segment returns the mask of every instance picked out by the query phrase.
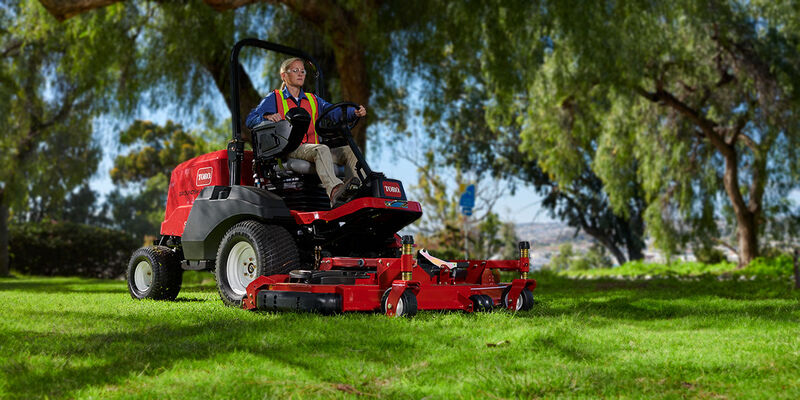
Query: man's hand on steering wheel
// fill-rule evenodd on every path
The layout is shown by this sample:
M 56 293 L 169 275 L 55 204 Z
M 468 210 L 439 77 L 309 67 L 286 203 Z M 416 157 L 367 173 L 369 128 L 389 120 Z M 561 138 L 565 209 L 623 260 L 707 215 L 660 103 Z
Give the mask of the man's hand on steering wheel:
M 365 107 L 362 105 L 360 105 L 358 109 L 354 112 L 357 117 L 362 118 L 360 117 L 365 117 L 367 113 Z
M 324 137 L 335 138 L 343 130 L 350 130 L 354 128 L 362 117 L 366 116 L 366 110 L 364 106 L 349 102 L 342 102 L 331 105 L 318 117 L 316 124 L 316 132 Z M 341 110 L 341 117 L 339 121 L 333 121 L 328 118 L 335 110 Z M 357 118 L 352 121 L 347 121 L 347 110 L 351 108 L 355 109 L 354 114 Z

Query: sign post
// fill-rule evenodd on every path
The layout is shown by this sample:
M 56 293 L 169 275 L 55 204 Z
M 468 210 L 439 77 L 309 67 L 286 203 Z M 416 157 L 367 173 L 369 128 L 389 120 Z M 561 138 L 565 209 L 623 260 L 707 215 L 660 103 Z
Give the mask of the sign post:
M 461 209 L 462 213 L 465 217 L 464 222 L 464 246 L 465 260 L 469 260 L 468 249 L 468 221 L 472 213 L 475 203 L 475 184 L 470 184 L 460 196 L 459 205 Z

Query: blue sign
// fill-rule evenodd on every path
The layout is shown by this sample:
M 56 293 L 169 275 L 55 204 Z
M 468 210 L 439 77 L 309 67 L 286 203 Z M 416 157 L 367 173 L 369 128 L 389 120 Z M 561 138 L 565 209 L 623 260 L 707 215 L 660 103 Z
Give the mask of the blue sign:
M 459 205 L 461 208 L 463 214 L 467 216 L 472 216 L 472 210 L 475 204 L 475 184 L 470 184 L 472 185 L 467 186 L 465 190 L 462 194 L 460 198 Z
M 474 184 L 470 184 L 472 185 L 467 186 L 465 190 L 460 197 L 459 206 L 466 208 L 473 208 L 475 204 L 475 188 Z

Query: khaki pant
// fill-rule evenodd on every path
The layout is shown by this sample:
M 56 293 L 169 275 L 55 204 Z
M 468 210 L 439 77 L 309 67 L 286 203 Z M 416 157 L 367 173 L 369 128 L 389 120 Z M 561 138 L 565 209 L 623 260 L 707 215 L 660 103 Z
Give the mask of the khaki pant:
M 294 151 L 288 154 L 288 158 L 293 158 L 302 159 L 314 163 L 318 175 L 329 197 L 333 188 L 339 184 L 343 183 L 335 174 L 333 163 L 345 165 L 345 174 L 346 178 L 357 176 L 356 171 L 357 158 L 349 147 L 345 146 L 332 149 L 323 144 L 307 144 L 302 144 Z

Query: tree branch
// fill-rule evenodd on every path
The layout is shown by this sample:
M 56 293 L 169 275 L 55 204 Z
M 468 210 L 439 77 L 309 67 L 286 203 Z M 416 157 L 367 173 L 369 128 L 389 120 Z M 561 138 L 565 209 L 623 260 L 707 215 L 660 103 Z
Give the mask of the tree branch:
M 759 148 L 757 143 L 750 137 L 746 134 L 740 131 L 732 136 L 735 138 L 740 139 L 744 142 L 746 146 L 752 150 L 755 154 L 759 154 Z
M 120 2 L 125 0 L 40 0 L 40 2 L 47 11 L 51 14 L 59 21 L 63 21 L 74 16 L 97 8 L 101 8 L 106 6 Z
M 247 5 L 261 2 L 265 2 L 265 0 L 204 0 L 204 3 L 219 12 L 237 8 Z M 272 3 L 275 3 L 275 1 L 268 1 Z
M 5 57 L 13 55 L 15 55 L 21 47 L 23 42 L 21 41 L 23 40 L 15 39 L 11 39 L 10 44 L 9 46 L 0 53 L 0 57 Z
M 687 118 L 700 128 L 712 145 L 726 157 L 735 155 L 732 147 L 725 142 L 724 136 L 717 131 L 718 124 L 704 117 L 700 112 L 686 104 L 666 90 L 658 89 L 654 92 L 649 92 L 640 87 L 636 87 L 635 91 L 643 97 L 653 102 L 665 104 Z
M 712 236 L 711 240 L 716 243 L 738 254 L 738 250 L 733 246 L 726 242 L 718 238 Z

